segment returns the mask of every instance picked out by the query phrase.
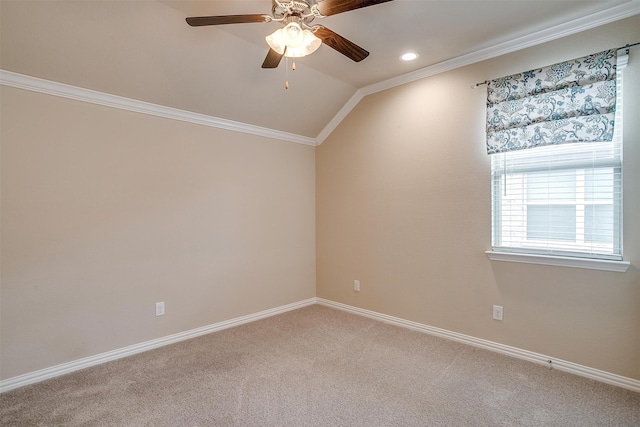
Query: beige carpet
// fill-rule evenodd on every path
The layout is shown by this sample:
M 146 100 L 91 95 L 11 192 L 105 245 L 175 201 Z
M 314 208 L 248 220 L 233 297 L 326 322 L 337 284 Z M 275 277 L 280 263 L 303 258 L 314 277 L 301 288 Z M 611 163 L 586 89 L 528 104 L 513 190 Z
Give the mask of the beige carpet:
M 526 362 L 321 306 L 316 305 L 91 368 L 5 393 L 0 396 L 0 425 L 5 426 L 368 426 L 640 426 L 640 394 Z

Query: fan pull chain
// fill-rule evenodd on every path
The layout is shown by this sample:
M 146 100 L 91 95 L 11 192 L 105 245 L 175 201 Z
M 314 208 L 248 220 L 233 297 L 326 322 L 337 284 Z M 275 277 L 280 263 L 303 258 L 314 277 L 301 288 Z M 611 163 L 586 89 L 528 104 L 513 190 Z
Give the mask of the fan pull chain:
M 288 75 L 288 69 L 289 67 L 288 62 L 288 57 L 285 57 L 285 89 L 289 90 Z
M 289 70 L 288 61 L 288 57 L 286 57 L 285 62 L 286 60 L 285 68 L 286 72 L 285 77 L 285 89 L 289 89 L 288 74 L 288 68 Z M 295 61 L 296 60 L 292 61 L 292 68 L 291 66 L 292 71 L 295 71 L 296 69 Z

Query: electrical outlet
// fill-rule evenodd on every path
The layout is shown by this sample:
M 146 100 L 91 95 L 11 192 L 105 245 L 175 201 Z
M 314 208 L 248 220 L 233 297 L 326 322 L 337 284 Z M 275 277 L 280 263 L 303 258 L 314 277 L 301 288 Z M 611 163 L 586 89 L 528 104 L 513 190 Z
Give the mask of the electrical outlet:
M 157 302 L 156 305 L 156 317 L 165 315 L 165 303 L 163 302 Z
M 503 306 L 493 305 L 493 319 L 502 321 L 503 319 Z
M 354 280 L 353 287 L 354 285 L 354 291 L 360 291 L 360 281 L 358 280 Z

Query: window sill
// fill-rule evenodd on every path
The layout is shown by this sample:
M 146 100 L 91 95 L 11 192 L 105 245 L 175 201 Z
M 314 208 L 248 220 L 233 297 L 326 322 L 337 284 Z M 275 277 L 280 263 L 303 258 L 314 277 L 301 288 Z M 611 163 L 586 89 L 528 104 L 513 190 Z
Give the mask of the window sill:
M 593 259 L 577 258 L 553 256 L 502 252 L 485 251 L 491 261 L 502 261 L 546 265 L 567 267 L 589 269 L 619 272 L 626 272 L 630 265 L 629 261 L 618 261 Z

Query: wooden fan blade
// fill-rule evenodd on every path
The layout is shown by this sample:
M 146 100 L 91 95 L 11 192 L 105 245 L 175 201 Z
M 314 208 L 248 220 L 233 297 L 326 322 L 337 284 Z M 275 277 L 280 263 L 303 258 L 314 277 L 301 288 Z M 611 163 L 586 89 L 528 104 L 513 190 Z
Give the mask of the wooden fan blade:
M 270 49 L 262 65 L 262 68 L 277 68 L 284 54 L 280 54 L 270 48 Z
M 315 35 L 321 39 L 323 43 L 341 53 L 356 62 L 360 62 L 368 56 L 369 52 L 352 42 L 325 27 L 319 26 L 314 32 Z
M 392 0 L 322 0 L 317 3 L 318 9 L 322 15 L 327 16 L 333 15 L 357 9 L 384 3 Z
M 191 26 L 200 26 L 217 25 L 243 23 L 256 23 L 267 22 L 271 20 L 270 15 L 248 14 L 246 15 L 232 15 L 216 16 L 194 17 L 190 17 L 186 18 L 186 22 Z

